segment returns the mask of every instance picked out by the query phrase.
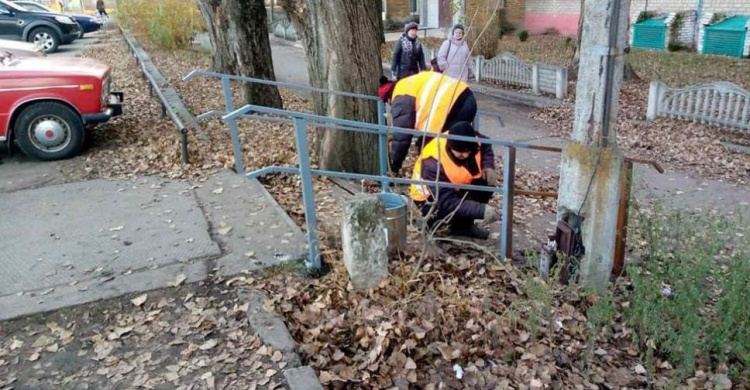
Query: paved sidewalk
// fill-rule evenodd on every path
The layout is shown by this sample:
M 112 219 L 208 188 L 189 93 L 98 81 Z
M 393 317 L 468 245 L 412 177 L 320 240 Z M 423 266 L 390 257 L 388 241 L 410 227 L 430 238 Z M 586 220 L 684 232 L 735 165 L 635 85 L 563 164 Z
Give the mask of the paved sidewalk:
M 306 252 L 304 236 L 257 181 L 249 181 L 230 172 L 224 172 L 203 182 L 171 181 L 150 177 L 124 181 L 93 180 L 11 192 L 0 192 L 0 203 L 4 211 L 0 224 L 3 237 L 0 241 L 0 320 L 132 293 L 202 280 L 215 270 L 227 275 L 301 259 Z

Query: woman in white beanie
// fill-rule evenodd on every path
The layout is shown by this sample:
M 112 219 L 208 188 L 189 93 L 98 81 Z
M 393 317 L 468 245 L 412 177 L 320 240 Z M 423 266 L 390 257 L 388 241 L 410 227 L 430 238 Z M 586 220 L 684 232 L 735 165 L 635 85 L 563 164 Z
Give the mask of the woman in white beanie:
M 464 27 L 460 24 L 456 24 L 452 30 L 451 36 L 443 42 L 438 53 L 438 65 L 443 74 L 462 81 L 467 82 L 469 78 L 474 78 L 474 64 L 470 57 L 471 51 L 464 37 Z

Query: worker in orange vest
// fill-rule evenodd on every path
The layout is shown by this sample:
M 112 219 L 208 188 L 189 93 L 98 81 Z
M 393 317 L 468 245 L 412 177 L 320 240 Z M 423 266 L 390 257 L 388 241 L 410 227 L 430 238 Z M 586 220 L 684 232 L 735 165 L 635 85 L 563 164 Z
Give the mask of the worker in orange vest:
M 443 138 L 434 138 L 425 146 L 415 164 L 412 179 L 436 183 L 434 184 L 412 184 L 410 192 L 410 196 L 424 216 L 428 217 L 428 226 L 432 226 L 437 222 L 452 216 L 447 222 L 452 235 L 482 239 L 486 239 L 490 236 L 488 231 L 475 225 L 475 221 L 490 222 L 499 219 L 499 211 L 488 204 L 493 192 L 454 189 L 439 186 L 440 182 L 446 183 L 496 186 L 498 182 L 495 170 L 494 155 L 491 145 L 480 141 L 484 136 L 475 131 L 469 122 L 459 122 L 450 127 L 448 134 L 460 136 L 477 137 L 477 142 L 450 140 Z
M 391 104 L 392 125 L 396 127 L 419 130 L 428 133 L 439 133 L 444 131 L 454 124 L 460 122 L 472 122 L 477 112 L 477 102 L 468 84 L 437 72 L 427 71 L 393 82 L 384 77 L 380 79 L 379 97 L 385 102 Z M 410 148 L 412 140 L 412 135 L 402 134 L 393 134 L 390 155 L 390 166 L 392 174 L 397 174 L 401 168 Z M 416 140 L 419 148 L 428 143 L 431 137 L 427 136 L 424 140 L 420 137 Z

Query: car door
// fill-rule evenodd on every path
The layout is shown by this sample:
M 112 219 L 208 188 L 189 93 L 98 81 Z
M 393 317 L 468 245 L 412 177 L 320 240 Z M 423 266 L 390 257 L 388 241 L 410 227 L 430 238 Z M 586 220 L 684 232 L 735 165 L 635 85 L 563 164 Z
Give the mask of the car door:
M 22 38 L 24 22 L 18 18 L 15 11 L 4 4 L 0 3 L 0 38 L 6 39 L 19 40 Z

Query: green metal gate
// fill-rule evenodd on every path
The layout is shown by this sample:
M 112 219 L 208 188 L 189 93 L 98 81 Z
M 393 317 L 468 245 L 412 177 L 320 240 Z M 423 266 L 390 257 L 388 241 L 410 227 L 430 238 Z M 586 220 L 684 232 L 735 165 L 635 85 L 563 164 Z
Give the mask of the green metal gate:
M 748 16 L 735 16 L 705 28 L 705 32 L 703 50 L 703 54 L 711 54 L 724 55 L 734 57 L 742 57 L 747 35 L 747 27 Z
M 665 22 L 666 18 L 659 18 L 657 19 L 648 19 L 635 24 L 633 28 L 633 48 L 664 50 L 666 45 L 666 31 L 667 31 Z

